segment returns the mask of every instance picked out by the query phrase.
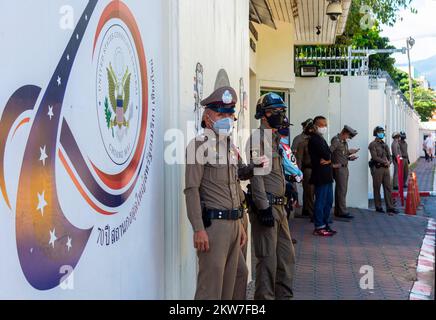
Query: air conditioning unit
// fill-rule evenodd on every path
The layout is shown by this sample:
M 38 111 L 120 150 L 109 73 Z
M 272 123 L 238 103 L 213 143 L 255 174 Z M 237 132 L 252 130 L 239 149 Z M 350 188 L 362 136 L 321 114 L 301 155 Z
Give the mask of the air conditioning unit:
M 317 77 L 318 75 L 318 67 L 315 65 L 306 65 L 304 66 L 300 66 L 300 77 Z

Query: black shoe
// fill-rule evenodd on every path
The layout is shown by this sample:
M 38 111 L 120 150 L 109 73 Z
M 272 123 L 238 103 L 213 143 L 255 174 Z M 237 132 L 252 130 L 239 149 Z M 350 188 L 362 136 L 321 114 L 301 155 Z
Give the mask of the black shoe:
M 338 215 L 335 217 L 339 218 L 350 219 L 354 219 L 354 216 L 348 213 L 343 215 Z
M 333 234 L 333 235 L 337 234 L 337 231 L 336 231 L 332 229 L 328 226 L 324 229 L 327 231 Z
M 383 213 L 384 213 L 386 212 L 382 209 L 384 208 L 376 208 L 376 212 Z
M 388 213 L 399 214 L 399 211 L 394 208 L 389 209 L 387 211 Z

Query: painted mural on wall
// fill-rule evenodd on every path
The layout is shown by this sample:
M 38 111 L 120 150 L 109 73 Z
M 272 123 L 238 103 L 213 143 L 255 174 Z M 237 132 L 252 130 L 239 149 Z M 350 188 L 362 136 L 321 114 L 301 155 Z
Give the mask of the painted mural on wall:
M 98 0 L 90 0 L 82 14 L 48 83 L 45 88 L 25 83 L 11 95 L 4 108 L 0 122 L 0 187 L 4 201 L 15 216 L 17 252 L 22 271 L 28 283 L 37 290 L 48 290 L 59 286 L 64 279 L 61 269 L 66 265 L 76 269 L 87 246 L 111 246 L 121 241 L 135 220 L 141 206 L 147 183 L 152 157 L 156 110 L 156 92 L 153 60 L 146 56 L 141 33 L 133 14 L 125 3 L 117 0 L 109 2 L 99 14 L 95 10 Z M 64 99 L 69 89 L 70 76 L 75 67 L 75 61 L 80 47 L 89 33 L 93 41 L 92 52 L 88 52 L 90 65 L 95 66 L 95 101 L 89 101 L 89 108 L 96 108 L 93 122 L 99 135 L 90 136 L 80 141 L 76 138 L 78 128 L 73 129 L 66 118 L 62 116 L 71 106 L 66 104 Z M 61 202 L 61 194 L 68 186 L 60 185 L 57 179 L 60 165 L 88 207 L 87 212 L 101 216 L 106 223 L 85 228 L 79 227 L 69 220 L 78 208 Z M 12 188 L 8 188 L 5 160 L 7 149 L 13 147 L 15 133 L 30 127 L 19 176 L 15 177 L 18 181 L 18 187 L 14 196 L 16 203 L 11 201 Z M 94 145 L 103 146 L 106 152 L 97 156 L 84 152 Z M 97 30 L 90 30 L 89 25 L 90 19 L 98 19 Z M 95 242 L 90 244 L 91 235 Z

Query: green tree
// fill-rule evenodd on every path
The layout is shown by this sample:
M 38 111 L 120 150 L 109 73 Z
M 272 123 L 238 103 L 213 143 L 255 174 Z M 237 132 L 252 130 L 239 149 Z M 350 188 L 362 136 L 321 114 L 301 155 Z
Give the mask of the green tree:
M 380 22 L 386 24 L 392 24 L 396 22 L 397 13 L 401 8 L 405 8 L 410 4 L 411 0 L 362 0 L 360 1 L 352 1 L 345 31 L 343 35 L 337 38 L 337 44 L 349 46 L 350 45 L 356 48 L 361 47 L 371 49 L 393 49 L 396 48 L 389 44 L 389 38 L 381 36 Z M 370 57 L 369 68 L 375 70 L 379 69 L 387 71 L 391 76 L 394 70 L 395 59 L 388 54 L 378 54 Z M 362 10 L 362 6 L 367 6 L 372 8 L 375 20 L 369 26 L 368 23 L 365 11 L 366 10 Z
M 426 89 L 422 88 L 416 80 L 413 80 L 412 84 L 414 99 L 414 106 L 420 117 L 423 122 L 429 121 L 432 116 L 433 112 L 436 111 L 436 93 L 430 89 Z M 408 99 L 410 100 L 409 83 L 409 78 L 407 73 L 401 70 L 395 68 L 391 76 L 393 80 Z
M 420 87 L 418 87 L 413 90 L 414 94 L 414 105 L 415 109 L 421 117 L 421 121 L 425 122 L 430 120 L 433 114 L 436 110 L 436 95 L 434 91 Z M 409 93 L 404 94 L 409 98 Z
M 376 20 L 383 24 L 386 24 L 392 26 L 396 23 L 398 19 L 402 20 L 398 15 L 399 10 L 410 8 L 411 12 L 415 13 L 418 11 L 410 6 L 413 0 L 362 0 L 358 1 L 355 0 L 354 3 L 359 5 L 360 9 L 364 4 L 370 7 L 375 16 Z

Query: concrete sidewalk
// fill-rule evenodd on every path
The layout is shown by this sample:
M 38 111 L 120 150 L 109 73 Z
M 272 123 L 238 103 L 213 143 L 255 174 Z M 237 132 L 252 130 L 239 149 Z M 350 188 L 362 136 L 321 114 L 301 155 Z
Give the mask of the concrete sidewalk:
M 418 182 L 419 190 L 421 191 L 436 191 L 436 190 L 434 190 L 434 174 L 436 170 L 436 159 L 432 162 L 426 162 L 424 158 L 419 158 L 416 167 L 413 171 L 416 172 Z

